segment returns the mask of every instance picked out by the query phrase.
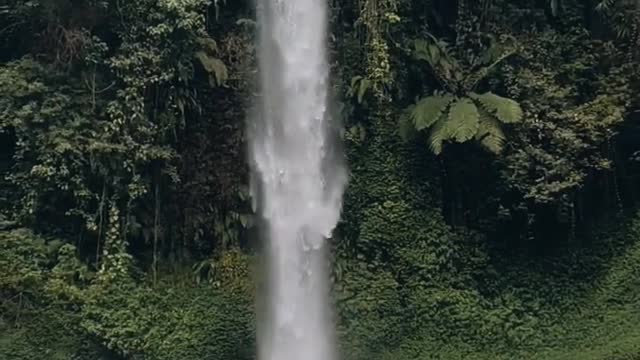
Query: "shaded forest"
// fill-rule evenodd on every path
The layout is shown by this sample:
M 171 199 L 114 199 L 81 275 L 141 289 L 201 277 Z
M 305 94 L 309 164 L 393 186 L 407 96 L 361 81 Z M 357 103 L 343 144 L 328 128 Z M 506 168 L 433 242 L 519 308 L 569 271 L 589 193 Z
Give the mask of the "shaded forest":
M 640 360 L 640 168 L 640 0 L 338 0 L 329 2 L 333 114 L 344 126 L 342 138 L 350 173 L 341 222 L 331 242 L 332 284 L 341 354 L 344 360 L 483 359 Z M 255 5 L 250 1 L 168 0 L 5 0 L 0 6 L 0 360 L 255 359 L 255 298 L 263 285 L 255 278 L 261 240 L 250 196 L 245 129 L 260 93 L 257 77 Z

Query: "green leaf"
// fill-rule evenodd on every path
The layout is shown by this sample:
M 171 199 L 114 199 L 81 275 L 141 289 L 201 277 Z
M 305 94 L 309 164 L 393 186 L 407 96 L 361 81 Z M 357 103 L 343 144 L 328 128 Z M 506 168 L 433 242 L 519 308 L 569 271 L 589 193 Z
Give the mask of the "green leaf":
M 441 52 L 437 45 L 433 44 L 431 45 L 429 45 L 428 50 L 432 59 L 433 63 L 437 63 L 440 61 L 441 57 Z
M 427 141 L 430 148 L 434 154 L 438 155 L 442 152 L 444 141 L 448 139 L 448 135 L 446 131 L 447 117 L 442 116 L 431 128 Z
M 506 138 L 502 130 L 499 122 L 492 116 L 482 109 L 479 109 L 480 119 L 479 128 L 475 138 L 485 149 L 495 154 L 499 154 L 503 149 L 503 145 Z
M 485 110 L 498 119 L 501 123 L 516 123 L 521 121 L 523 116 L 523 112 L 520 106 L 516 101 L 496 95 L 490 92 L 488 92 L 480 95 L 473 93 L 470 96 L 481 104 Z
M 448 115 L 448 121 L 446 122 L 444 131 L 446 132 L 448 139 L 454 140 L 460 143 L 470 140 L 477 134 L 479 127 L 479 115 L 478 110 L 474 103 L 468 98 L 461 98 L 452 105 Z
M 359 76 L 355 76 L 351 79 L 351 83 L 347 93 L 350 97 L 355 96 L 357 99 L 357 101 L 360 105 L 363 101 L 366 93 L 371 88 L 372 82 L 368 79 L 364 77 L 357 75 Z
M 414 50 L 413 55 L 416 60 L 422 60 L 432 65 L 434 64 L 434 57 L 432 53 L 434 49 L 430 48 L 430 44 L 426 40 L 420 39 L 416 39 L 414 42 Z
M 451 95 L 437 96 L 432 96 L 421 99 L 418 103 L 414 105 L 410 115 L 415 126 L 416 130 L 420 131 L 430 127 L 441 117 L 446 108 L 453 99 Z

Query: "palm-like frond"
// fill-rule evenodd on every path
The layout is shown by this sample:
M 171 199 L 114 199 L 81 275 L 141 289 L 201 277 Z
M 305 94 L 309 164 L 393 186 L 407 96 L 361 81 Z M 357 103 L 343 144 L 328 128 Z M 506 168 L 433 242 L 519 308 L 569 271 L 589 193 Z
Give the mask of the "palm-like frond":
M 476 105 L 468 98 L 463 98 L 458 100 L 452 105 L 448 115 L 448 120 L 445 125 L 444 130 L 448 138 L 460 143 L 462 143 L 472 139 L 478 131 L 479 127 L 479 114 Z
M 491 36 L 490 45 L 482 57 L 472 59 L 468 69 L 463 69 L 453 56 L 449 55 L 447 43 L 428 34 L 427 38 L 414 41 L 414 57 L 427 63 L 438 80 L 442 84 L 447 95 L 436 94 L 422 99 L 405 110 L 405 114 L 400 120 L 400 132 L 406 140 L 411 130 L 420 131 L 429 129 L 428 145 L 435 154 L 440 154 L 446 141 L 462 143 L 474 139 L 493 154 L 501 152 L 506 137 L 500 125 L 521 122 L 524 113 L 516 101 L 496 95 L 490 92 L 482 94 L 472 93 L 473 89 L 507 58 L 516 52 L 517 48 L 514 37 L 501 38 L 500 42 Z M 412 124 L 414 129 L 406 128 Z
M 499 123 L 496 118 L 487 113 L 484 109 L 480 108 L 479 111 L 480 119 L 478 132 L 476 133 L 475 140 L 481 145 L 489 151 L 495 154 L 499 154 L 502 151 L 506 138 Z
M 471 93 L 470 97 L 475 100 L 478 101 L 487 112 L 498 119 L 501 123 L 516 123 L 521 121 L 523 116 L 523 112 L 521 107 L 516 101 L 496 95 L 490 92 L 482 94 Z
M 432 126 L 430 131 L 428 137 L 427 141 L 430 148 L 434 154 L 439 155 L 442 151 L 444 143 L 448 138 L 447 133 L 445 130 L 446 124 L 448 120 L 446 116 L 441 116 L 439 120 Z
M 436 154 L 440 154 L 446 141 L 462 143 L 473 139 L 490 152 L 497 154 L 502 151 L 506 138 L 501 126 L 502 123 L 514 123 L 522 120 L 522 110 L 517 102 L 491 93 L 483 94 L 470 94 L 470 97 L 455 98 L 450 95 L 436 95 L 421 99 L 418 103 L 407 108 L 400 119 L 400 135 L 407 141 L 414 137 L 417 131 L 429 129 L 428 142 L 430 148 Z
M 449 95 L 435 95 L 433 96 L 425 97 L 412 107 L 410 114 L 412 120 L 415 126 L 416 130 L 420 131 L 430 127 L 440 118 L 453 99 L 453 97 Z
M 436 155 L 441 154 L 445 141 L 455 141 L 461 143 L 472 139 L 477 133 L 480 125 L 478 109 L 469 98 L 462 98 L 453 103 L 448 112 L 440 115 L 440 116 L 431 127 L 428 138 L 428 145 Z

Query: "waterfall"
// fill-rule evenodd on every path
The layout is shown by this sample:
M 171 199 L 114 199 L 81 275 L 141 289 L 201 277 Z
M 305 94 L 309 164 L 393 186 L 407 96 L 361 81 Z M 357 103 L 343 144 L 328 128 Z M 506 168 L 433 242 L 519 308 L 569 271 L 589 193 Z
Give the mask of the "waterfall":
M 327 55 L 327 0 L 258 0 L 260 35 L 259 49 L 262 95 L 258 110 L 249 127 L 251 164 L 253 168 L 253 182 L 258 194 L 258 210 L 263 220 L 267 246 L 268 288 L 265 317 L 259 333 L 259 360 L 333 360 L 335 356 L 329 296 L 326 240 L 331 234 L 339 219 L 343 192 L 348 178 L 335 135 L 336 125 L 331 122 L 328 109 L 329 90 L 329 71 Z

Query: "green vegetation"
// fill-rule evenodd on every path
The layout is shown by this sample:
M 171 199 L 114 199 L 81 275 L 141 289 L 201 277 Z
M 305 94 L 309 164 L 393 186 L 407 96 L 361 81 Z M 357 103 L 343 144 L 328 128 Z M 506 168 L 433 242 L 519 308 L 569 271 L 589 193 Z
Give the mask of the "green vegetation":
M 476 359 L 640 360 L 640 217 L 637 206 L 640 170 L 639 86 L 640 2 L 629 0 L 483 0 L 479 1 L 349 0 L 332 3 L 330 41 L 335 106 L 345 125 L 344 141 L 351 174 L 342 219 L 332 243 L 333 281 L 341 352 L 347 360 Z M 259 246 L 247 186 L 244 125 L 256 93 L 255 11 L 250 1 L 162 0 L 6 0 L 0 7 L 0 360 L 255 359 L 256 296 L 262 289 L 254 274 Z
M 491 152 L 498 153 L 502 151 L 505 136 L 499 123 L 507 124 L 520 122 L 523 116 L 521 107 L 517 102 L 499 96 L 490 92 L 479 94 L 472 92 L 486 76 L 515 50 L 505 51 L 498 50 L 499 46 L 492 44 L 482 57 L 470 59 L 476 63 L 469 64 L 469 68 L 479 68 L 473 72 L 465 75 L 456 61 L 451 58 L 445 42 L 431 44 L 417 39 L 415 43 L 415 57 L 428 63 L 436 77 L 448 92 L 442 95 L 438 94 L 423 98 L 409 108 L 410 117 L 416 130 L 420 131 L 429 128 L 428 144 L 436 155 L 441 153 L 445 141 L 462 143 L 474 139 Z

